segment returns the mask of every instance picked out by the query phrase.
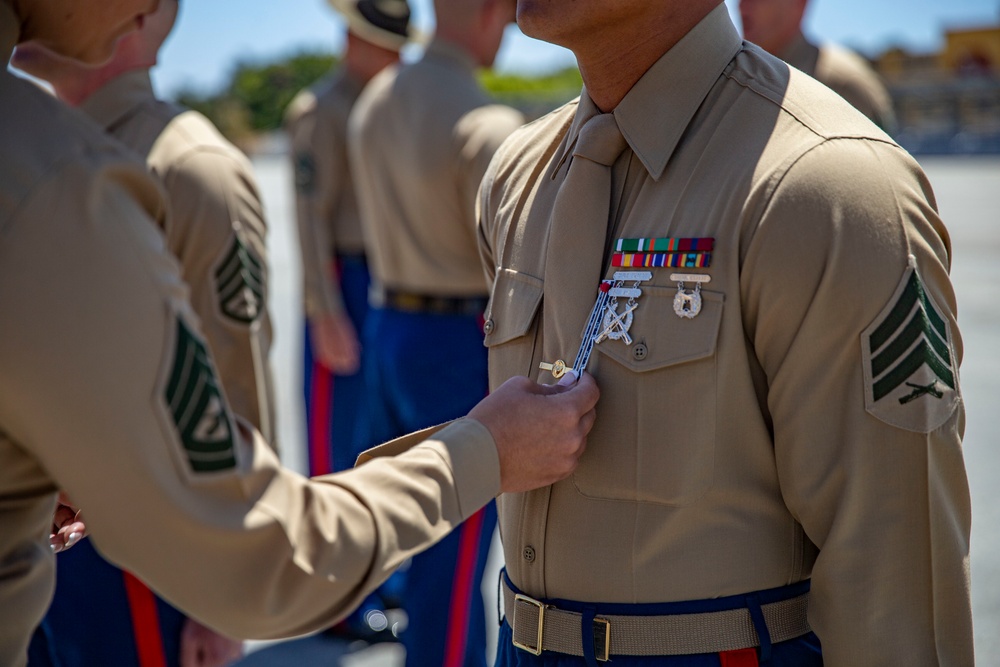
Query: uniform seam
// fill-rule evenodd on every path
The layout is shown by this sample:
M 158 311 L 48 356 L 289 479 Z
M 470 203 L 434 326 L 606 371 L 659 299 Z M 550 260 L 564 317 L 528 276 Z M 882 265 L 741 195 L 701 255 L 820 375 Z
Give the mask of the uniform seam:
M 786 114 L 793 119 L 805 129 L 823 142 L 841 139 L 867 141 L 889 145 L 895 148 L 899 148 L 897 143 L 889 139 L 863 134 L 824 133 L 803 119 L 782 100 L 776 99 L 770 93 L 772 92 L 754 84 L 756 80 L 749 78 L 745 80 L 735 77 L 730 70 L 722 74 L 737 85 L 766 100 L 777 107 L 781 112 Z

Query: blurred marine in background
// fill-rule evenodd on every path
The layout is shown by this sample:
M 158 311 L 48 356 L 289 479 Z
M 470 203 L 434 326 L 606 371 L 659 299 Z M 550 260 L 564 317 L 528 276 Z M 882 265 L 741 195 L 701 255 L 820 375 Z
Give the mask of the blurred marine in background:
M 180 261 L 182 276 L 191 289 L 190 298 L 216 362 L 224 392 L 234 410 L 250 421 L 273 447 L 275 430 L 269 357 L 272 329 L 265 302 L 267 287 L 266 224 L 251 165 L 202 115 L 156 98 L 148 72 L 157 62 L 159 50 L 173 28 L 178 12 L 178 0 L 161 0 L 156 12 L 145 17 L 142 27 L 119 40 L 113 58 L 103 66 L 94 67 L 60 56 L 36 41 L 17 47 L 12 62 L 16 67 L 50 83 L 58 97 L 96 121 L 102 129 L 141 156 L 166 189 L 169 214 L 164 223 L 167 246 Z M 60 558 L 55 599 L 35 639 L 50 638 L 49 647 L 60 667 L 95 665 L 145 665 L 156 655 L 168 666 L 201 667 L 224 664 L 241 653 L 241 643 L 222 637 L 155 596 L 139 579 L 102 559 L 88 539 Z M 84 608 L 96 608 L 100 613 L 80 614 Z
M 366 83 L 382 69 L 399 61 L 399 51 L 415 33 L 410 24 L 410 9 L 406 0 L 330 0 L 331 5 L 347 23 L 344 58 L 332 73 L 311 88 L 300 92 L 287 108 L 285 122 L 291 143 L 302 270 L 303 308 L 305 317 L 303 378 L 308 446 L 308 470 L 313 476 L 352 468 L 362 448 L 356 427 L 366 394 L 362 368 L 366 353 L 359 340 L 368 314 L 369 270 L 353 178 L 348 158 L 347 129 L 349 114 Z M 352 615 L 331 632 L 335 634 L 370 641 L 395 638 L 384 609 L 398 606 L 398 592 L 404 573 L 397 573 Z
M 820 47 L 806 39 L 802 31 L 802 23 L 809 0 L 741 0 L 739 5 L 744 37 L 831 88 L 890 135 L 897 127 L 890 96 L 879 76 L 861 56 L 838 45 L 825 44 Z
M 354 185 L 347 152 L 347 118 L 364 85 L 385 66 L 398 62 L 399 52 L 410 36 L 410 11 L 406 0 L 329 0 L 347 22 L 346 48 L 342 62 L 332 74 L 310 89 L 300 92 L 286 110 L 286 123 L 291 140 L 303 277 L 303 301 L 305 318 L 304 379 L 309 447 L 309 471 L 315 475 L 352 468 L 359 452 L 354 429 L 364 386 L 361 369 L 364 352 L 358 339 L 368 312 L 369 274 Z
M 475 201 L 482 175 L 499 144 L 524 121 L 520 112 L 493 103 L 476 79 L 476 68 L 492 66 L 505 29 L 514 18 L 514 0 L 436 0 L 436 35 L 419 62 L 386 69 L 369 83 L 351 113 L 349 132 L 350 154 L 373 277 L 372 307 L 363 335 L 367 391 L 364 445 L 369 445 L 461 415 L 488 393 L 487 369 L 482 327 L 488 289 L 478 256 L 475 229 Z M 491 503 L 433 549 L 411 561 L 402 598 L 410 623 L 402 636 L 409 666 L 435 667 L 485 664 L 485 619 L 480 586 L 495 525 L 495 510 Z

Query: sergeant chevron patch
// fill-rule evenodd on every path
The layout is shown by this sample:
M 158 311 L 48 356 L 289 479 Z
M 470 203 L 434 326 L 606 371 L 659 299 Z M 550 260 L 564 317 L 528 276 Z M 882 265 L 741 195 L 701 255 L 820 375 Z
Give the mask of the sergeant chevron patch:
M 169 413 L 179 436 L 192 470 L 197 473 L 215 472 L 234 468 L 236 464 L 234 445 L 234 424 L 204 343 L 195 336 L 178 317 L 173 362 L 164 394 Z
M 952 413 L 959 400 L 959 385 L 950 325 L 943 311 L 926 291 L 911 257 L 910 264 L 889 304 L 862 335 L 862 347 L 867 411 L 885 422 L 908 430 L 925 433 L 940 427 Z
M 242 239 L 240 233 L 233 233 L 231 244 L 216 265 L 214 276 L 219 308 L 224 315 L 238 323 L 249 324 L 255 321 L 264 308 L 264 296 L 265 292 L 263 263 Z

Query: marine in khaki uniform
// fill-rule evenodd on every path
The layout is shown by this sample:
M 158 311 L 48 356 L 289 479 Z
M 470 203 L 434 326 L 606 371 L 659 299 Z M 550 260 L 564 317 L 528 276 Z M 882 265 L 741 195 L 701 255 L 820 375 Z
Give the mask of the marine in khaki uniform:
M 498 145 L 524 121 L 520 112 L 494 103 L 476 81 L 475 68 L 491 66 L 514 9 L 513 0 L 440 0 L 435 3 L 436 35 L 419 62 L 388 68 L 373 79 L 354 106 L 349 123 L 350 156 L 373 278 L 372 304 L 362 341 L 367 353 L 365 373 L 368 394 L 361 443 L 367 446 L 463 414 L 488 392 L 486 352 L 482 345 L 482 318 L 488 290 L 479 261 L 475 227 L 475 202 L 481 179 Z M 486 636 L 481 581 L 496 523 L 492 504 L 431 550 L 415 558 L 407 571 L 402 603 L 408 614 L 408 628 L 402 635 L 409 666 L 484 665 Z
M 499 493 L 548 483 L 572 471 L 592 422 L 596 388 L 588 375 L 582 387 L 548 389 L 520 379 L 484 400 L 470 414 L 434 434 L 417 434 L 396 447 L 427 439 L 401 456 L 373 461 L 358 470 L 310 481 L 282 468 L 262 438 L 231 411 L 173 257 L 155 223 L 165 215 L 163 195 L 142 164 L 85 118 L 6 71 L 0 80 L 0 246 L 0 369 L 0 564 L 7 575 L 0 579 L 0 665 L 24 665 L 29 637 L 50 602 L 55 558 L 47 543 L 59 488 L 85 509 L 94 545 L 113 562 L 137 574 L 171 602 L 229 636 L 291 636 L 327 626 L 344 614 L 407 557 L 433 543 Z M 146 0 L 76 0 L 67 7 L 37 0 L 0 1 L 0 50 L 8 60 L 16 43 L 36 40 L 63 55 L 99 64 L 110 56 L 116 37 L 136 28 L 157 3 Z M 532 428 L 511 416 L 522 415 Z
M 305 317 L 304 382 L 311 474 L 322 474 L 352 467 L 357 456 L 356 424 L 364 394 L 363 353 L 359 340 L 367 316 L 370 279 L 358 207 L 348 158 L 347 135 L 348 115 L 365 84 L 386 66 L 398 62 L 399 52 L 411 35 L 409 7 L 405 0 L 333 0 L 331 4 L 347 23 L 346 48 L 341 65 L 317 85 L 298 94 L 285 113 L 295 174 L 297 213 L 303 276 L 303 305 Z
M 156 12 L 146 18 L 141 29 L 122 37 L 110 62 L 97 69 L 59 55 L 35 42 L 17 48 L 12 62 L 16 67 L 51 83 L 60 99 L 79 109 L 140 156 L 165 187 L 170 211 L 164 222 L 167 248 L 180 260 L 182 278 L 191 286 L 190 296 L 231 407 L 273 444 L 273 406 L 268 357 L 272 329 L 265 304 L 267 278 L 264 217 L 250 163 L 201 115 L 155 98 L 148 69 L 157 63 L 158 51 L 173 27 L 179 6 L 176 0 L 162 0 Z M 165 665 L 221 665 L 239 655 L 240 643 L 218 635 L 154 596 L 140 581 L 103 560 L 87 541 L 60 560 L 55 598 L 43 623 L 43 632 L 54 639 L 50 648 L 55 663 L 67 667 L 92 664 L 141 665 L 150 653 L 160 656 Z M 81 617 L 78 610 L 82 601 L 101 607 L 102 613 Z
M 586 357 L 603 394 L 587 451 L 571 478 L 533 492 L 505 494 L 497 500 L 507 568 L 498 665 L 594 664 L 609 653 L 615 665 L 969 665 L 973 663 L 969 583 L 970 501 L 961 445 L 965 417 L 958 372 L 962 351 L 950 278 L 951 248 L 928 181 L 912 157 L 825 87 L 739 37 L 724 5 L 716 0 L 640 0 L 612 8 L 603 3 L 518 1 L 518 22 L 524 32 L 573 49 L 586 84 L 580 99 L 517 131 L 499 150 L 482 185 L 480 231 L 484 258 L 493 286 L 487 325 L 492 387 L 517 374 L 546 381 Z
M 831 88 L 884 130 L 891 133 L 897 126 L 891 98 L 879 76 L 860 55 L 840 46 L 831 44 L 816 45 L 804 36 L 801 26 L 809 0 L 741 0 L 739 5 L 744 37 Z

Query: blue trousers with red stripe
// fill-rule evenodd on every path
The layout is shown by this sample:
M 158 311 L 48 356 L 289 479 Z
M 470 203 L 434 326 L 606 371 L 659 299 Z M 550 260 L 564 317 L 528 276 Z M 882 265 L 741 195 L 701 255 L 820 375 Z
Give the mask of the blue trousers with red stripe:
M 97 665 L 113 665 L 117 667 L 179 667 L 180 637 L 186 617 L 178 610 L 156 596 L 142 582 L 103 559 L 88 539 L 69 550 L 59 555 L 57 562 L 57 581 L 54 599 L 33 640 L 29 653 L 29 667 L 89 667 Z
M 761 647 L 720 653 L 668 656 L 625 656 L 612 654 L 610 663 L 617 667 L 758 667 L 822 667 L 823 661 L 819 639 L 811 632 L 795 639 L 772 644 L 758 606 L 795 597 L 809 591 L 809 581 L 793 585 L 747 594 L 704 600 L 657 604 L 591 604 L 562 600 L 540 600 L 561 609 L 583 614 L 584 622 L 597 616 L 622 615 L 641 615 L 646 616 L 713 612 L 742 608 L 751 608 L 751 616 L 758 618 L 753 623 L 761 640 Z M 547 651 L 538 656 L 513 646 L 513 630 L 506 619 L 500 629 L 495 667 L 598 667 L 593 645 L 593 638 L 581 648 L 585 655 L 580 657 Z M 519 592 L 506 578 L 513 591 Z
M 369 352 L 365 368 L 367 394 L 363 441 L 369 446 L 464 415 L 488 393 L 487 356 L 483 345 L 482 320 L 480 316 L 415 313 L 377 307 L 370 312 L 362 341 Z M 403 606 L 408 615 L 408 628 L 402 635 L 408 667 L 485 667 L 485 620 L 481 583 L 496 520 L 495 506 L 490 503 L 431 549 L 413 558 L 403 590 Z
M 360 404 L 366 394 L 363 369 L 351 375 L 332 374 L 315 359 L 308 324 L 305 329 L 303 374 L 309 450 L 309 474 L 313 476 L 350 469 L 363 447 L 359 446 L 357 427 Z M 363 332 L 368 312 L 368 292 L 370 276 L 366 261 L 362 256 L 342 255 L 337 257 L 336 264 L 345 309 L 359 336 Z M 366 352 L 362 349 L 362 369 Z

